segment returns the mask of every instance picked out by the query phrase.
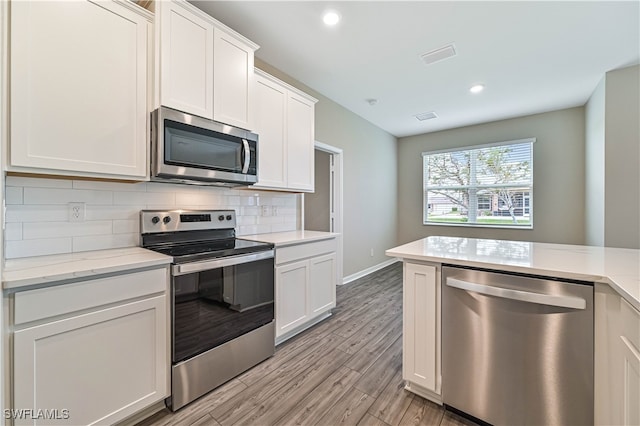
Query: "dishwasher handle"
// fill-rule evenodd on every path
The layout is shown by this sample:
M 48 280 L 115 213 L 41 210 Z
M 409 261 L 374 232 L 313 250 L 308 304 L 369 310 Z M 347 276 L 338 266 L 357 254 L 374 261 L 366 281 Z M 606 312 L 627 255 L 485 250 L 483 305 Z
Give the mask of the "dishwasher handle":
M 550 295 L 510 289 L 485 285 L 460 280 L 449 277 L 445 280 L 447 286 L 485 295 L 514 300 L 530 303 L 581 310 L 586 309 L 586 300 L 578 297 Z

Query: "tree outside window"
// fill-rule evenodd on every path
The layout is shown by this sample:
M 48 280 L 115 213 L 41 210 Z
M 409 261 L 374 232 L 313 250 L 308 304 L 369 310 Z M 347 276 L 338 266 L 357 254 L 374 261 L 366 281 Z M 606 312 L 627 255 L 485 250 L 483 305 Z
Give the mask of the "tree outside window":
M 519 227 L 532 228 L 532 146 L 535 139 L 527 139 L 472 148 L 427 153 L 423 153 L 424 179 L 424 224 L 454 224 Z

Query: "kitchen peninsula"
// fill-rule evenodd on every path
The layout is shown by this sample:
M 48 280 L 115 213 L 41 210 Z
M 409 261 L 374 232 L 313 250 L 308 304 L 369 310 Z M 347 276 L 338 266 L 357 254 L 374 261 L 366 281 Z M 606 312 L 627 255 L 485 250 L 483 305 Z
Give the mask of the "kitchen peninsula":
M 593 301 L 594 317 L 594 424 L 637 424 L 640 420 L 640 409 L 637 403 L 640 386 L 640 250 L 529 242 L 432 236 L 387 250 L 386 255 L 402 259 L 404 263 L 403 346 L 403 376 L 408 390 L 439 403 L 443 402 L 442 388 L 447 386 L 441 377 L 442 359 L 442 297 L 445 281 L 443 265 L 495 272 L 516 276 L 524 276 L 555 280 L 576 281 L 594 283 Z M 531 287 L 531 293 L 541 291 Z M 488 336 L 479 334 L 481 341 Z

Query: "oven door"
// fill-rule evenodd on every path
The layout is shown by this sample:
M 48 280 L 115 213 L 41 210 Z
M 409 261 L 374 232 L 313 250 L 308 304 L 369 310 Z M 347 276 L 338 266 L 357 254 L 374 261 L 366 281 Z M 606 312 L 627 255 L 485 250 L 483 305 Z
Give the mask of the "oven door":
M 200 354 L 271 322 L 274 320 L 274 267 L 273 250 L 212 260 L 174 265 L 172 277 L 172 318 L 173 345 L 172 360 L 174 364 Z
M 154 112 L 152 118 L 154 125 L 152 132 L 153 156 L 153 176 L 163 179 L 176 179 L 209 182 L 222 182 L 248 185 L 257 182 L 257 135 L 250 132 L 210 120 L 162 107 Z

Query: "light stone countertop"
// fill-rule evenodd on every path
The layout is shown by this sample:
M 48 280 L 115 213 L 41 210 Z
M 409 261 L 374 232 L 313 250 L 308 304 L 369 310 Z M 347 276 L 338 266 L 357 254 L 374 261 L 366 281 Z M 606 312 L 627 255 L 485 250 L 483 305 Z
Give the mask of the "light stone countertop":
M 32 257 L 6 260 L 2 276 L 2 286 L 4 290 L 17 291 L 24 287 L 39 286 L 94 276 L 157 266 L 167 265 L 172 262 L 172 257 L 138 247 L 124 248 Z
M 285 246 L 334 238 L 340 235 L 339 233 L 304 230 L 299 230 L 293 231 L 259 234 L 240 236 L 236 238 L 275 244 L 276 248 Z
M 419 260 L 539 275 L 561 278 L 582 280 L 608 284 L 633 306 L 640 311 L 640 250 L 604 247 L 483 239 L 432 236 L 386 250 L 387 256 L 415 260 Z

